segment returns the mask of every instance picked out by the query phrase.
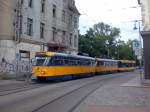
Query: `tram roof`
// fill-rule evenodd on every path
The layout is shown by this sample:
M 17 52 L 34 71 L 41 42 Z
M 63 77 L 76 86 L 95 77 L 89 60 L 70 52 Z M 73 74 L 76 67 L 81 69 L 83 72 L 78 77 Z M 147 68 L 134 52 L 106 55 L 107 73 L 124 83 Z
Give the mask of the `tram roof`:
M 113 62 L 111 61 L 115 62 L 119 62 L 117 60 L 109 59 L 107 59 L 97 58 L 97 60 L 102 61 L 110 61 Z
M 95 60 L 95 58 L 84 56 L 75 55 L 62 53 L 52 52 L 38 52 L 37 51 L 36 56 L 50 56 L 48 57 L 55 56 L 59 56 L 70 57 L 84 59 L 88 59 Z
M 135 61 L 131 60 L 117 60 L 123 63 L 137 63 Z

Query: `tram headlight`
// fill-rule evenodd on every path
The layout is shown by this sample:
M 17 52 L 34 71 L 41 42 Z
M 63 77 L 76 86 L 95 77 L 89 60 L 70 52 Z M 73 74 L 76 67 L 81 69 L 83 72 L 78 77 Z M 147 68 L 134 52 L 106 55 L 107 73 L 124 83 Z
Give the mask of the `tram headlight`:
M 45 74 L 45 71 L 41 71 L 41 74 Z
M 33 71 L 30 73 L 34 74 L 36 72 Z

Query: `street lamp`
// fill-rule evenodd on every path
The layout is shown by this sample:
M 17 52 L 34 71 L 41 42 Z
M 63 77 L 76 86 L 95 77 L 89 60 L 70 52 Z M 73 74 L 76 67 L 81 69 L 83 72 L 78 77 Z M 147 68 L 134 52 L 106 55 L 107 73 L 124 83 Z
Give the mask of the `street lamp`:
M 109 41 L 107 40 L 104 42 L 106 43 L 107 51 L 107 58 L 111 57 L 110 56 L 109 45 Z

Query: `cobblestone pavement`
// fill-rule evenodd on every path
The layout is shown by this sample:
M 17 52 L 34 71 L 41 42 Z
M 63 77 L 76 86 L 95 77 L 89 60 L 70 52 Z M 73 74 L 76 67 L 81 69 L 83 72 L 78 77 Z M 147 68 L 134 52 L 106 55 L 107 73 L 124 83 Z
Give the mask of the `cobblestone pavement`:
M 117 78 L 104 85 L 92 94 L 84 101 L 80 104 L 80 106 L 73 112 L 150 112 L 150 87 L 146 86 L 146 87 L 140 84 L 140 77 L 138 74 L 138 72 L 133 72 L 135 73 L 129 73 L 123 77 Z M 133 77 L 134 76 L 136 77 Z

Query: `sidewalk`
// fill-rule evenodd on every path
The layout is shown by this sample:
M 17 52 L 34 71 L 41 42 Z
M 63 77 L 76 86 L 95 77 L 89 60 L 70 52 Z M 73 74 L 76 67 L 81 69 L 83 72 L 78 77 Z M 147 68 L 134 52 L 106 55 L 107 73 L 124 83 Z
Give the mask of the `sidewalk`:
M 140 77 L 137 77 L 131 80 L 126 83 L 122 84 L 122 86 L 127 87 L 132 87 L 145 88 L 149 88 L 150 90 L 150 84 L 144 83 L 143 82 Z
M 150 86 L 145 85 L 141 84 L 140 78 L 139 75 L 135 74 L 133 74 L 137 76 L 133 78 L 128 78 L 124 79 L 122 78 L 116 79 L 108 84 L 105 84 L 105 85 L 101 87 L 92 94 L 84 101 L 81 104 L 74 112 L 150 112 Z M 130 77 L 129 75 L 128 77 Z

